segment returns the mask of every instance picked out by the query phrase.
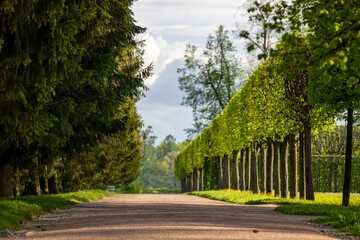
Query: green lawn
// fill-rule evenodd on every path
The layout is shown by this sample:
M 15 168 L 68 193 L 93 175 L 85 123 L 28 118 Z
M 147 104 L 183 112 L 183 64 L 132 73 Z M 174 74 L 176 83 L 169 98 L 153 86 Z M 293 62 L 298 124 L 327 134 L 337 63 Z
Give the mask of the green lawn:
M 110 192 L 99 190 L 87 190 L 89 191 L 84 191 L 60 194 L 53 195 L 33 196 L 27 196 L 11 198 L 0 198 L 0 231 L 5 228 L 15 230 L 20 227 L 20 222 L 24 220 L 28 220 L 35 216 L 37 216 L 54 209 L 58 209 L 66 207 L 66 206 L 75 204 L 78 202 L 86 202 L 103 198 L 104 196 L 114 194 Z
M 315 193 L 315 201 L 300 200 L 294 199 L 283 199 L 269 195 L 259 194 L 254 194 L 248 191 L 222 190 L 220 191 L 211 191 L 193 192 L 188 194 L 232 203 L 243 204 L 254 204 L 275 203 L 280 205 L 275 210 L 288 214 L 322 216 L 326 216 L 326 218 L 315 218 L 313 221 L 324 224 L 334 226 L 352 234 L 356 235 L 360 235 L 360 194 L 351 194 L 350 205 L 347 207 L 341 206 L 342 194 L 322 193 Z

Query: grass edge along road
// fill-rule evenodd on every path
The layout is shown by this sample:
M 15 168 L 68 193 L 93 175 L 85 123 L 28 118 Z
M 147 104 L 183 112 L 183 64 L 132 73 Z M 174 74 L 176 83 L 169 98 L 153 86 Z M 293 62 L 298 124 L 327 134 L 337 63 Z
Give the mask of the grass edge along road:
M 100 199 L 105 196 L 115 194 L 107 191 L 99 190 L 87 190 L 76 192 L 66 193 L 50 195 L 34 196 L 24 196 L 12 198 L 0 198 L 0 232 L 6 228 L 11 230 L 15 230 L 19 229 L 20 225 L 23 220 L 29 220 L 36 216 L 49 212 L 55 209 L 65 208 L 70 205 L 73 205 L 79 202 L 87 202 Z
M 343 231 L 351 233 L 351 234 L 360 236 L 360 194 L 352 194 L 350 200 L 350 204 L 347 208 L 341 205 L 342 194 L 326 193 L 315 193 L 315 201 L 302 200 L 296 199 L 286 199 L 275 197 L 271 195 L 261 194 L 254 194 L 249 191 L 223 190 L 213 191 L 190 192 L 188 194 L 231 203 L 242 204 L 257 204 L 274 203 L 279 205 L 275 210 L 287 214 L 301 215 L 320 216 L 326 216 L 324 217 L 312 219 L 315 222 L 336 227 Z

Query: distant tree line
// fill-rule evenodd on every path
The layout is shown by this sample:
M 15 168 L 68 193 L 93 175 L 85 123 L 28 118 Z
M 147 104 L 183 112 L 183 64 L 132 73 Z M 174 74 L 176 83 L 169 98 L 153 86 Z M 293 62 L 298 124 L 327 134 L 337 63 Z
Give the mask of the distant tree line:
M 143 79 L 150 75 L 151 67 L 144 67 L 142 43 L 136 40 L 136 36 L 146 30 L 136 25 L 131 9 L 132 1 L 117 0 L 105 1 L 40 1 L 0 1 L 0 8 L 0 193 L 0 197 L 27 194 L 54 193 L 94 187 L 102 188 L 109 183 L 127 183 L 137 178 L 141 162 L 142 143 L 140 130 L 142 124 L 136 111 L 135 104 L 145 88 Z
M 142 153 L 142 165 L 139 176 L 136 183 L 141 185 L 146 191 L 147 188 L 158 189 L 180 189 L 180 183 L 178 179 L 176 179 L 174 171 L 175 167 L 175 158 L 180 152 L 183 149 L 188 145 L 188 140 L 181 143 L 177 143 L 175 137 L 171 135 L 166 136 L 160 144 L 156 146 L 155 142 L 157 138 L 153 133 L 152 127 L 148 126 L 145 130 L 142 131 L 142 135 L 144 142 Z

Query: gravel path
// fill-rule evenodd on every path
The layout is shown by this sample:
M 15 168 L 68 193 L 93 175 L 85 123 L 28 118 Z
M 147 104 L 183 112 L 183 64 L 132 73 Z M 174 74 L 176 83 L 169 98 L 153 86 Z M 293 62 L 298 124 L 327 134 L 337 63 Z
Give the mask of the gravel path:
M 276 205 L 238 205 L 187 195 L 165 195 L 155 194 L 131 195 L 125 194 L 109 196 L 97 201 L 75 205 L 69 209 L 58 210 L 40 217 L 23 225 L 23 229 L 15 234 L 19 236 L 26 236 L 26 239 L 155 239 L 299 239 L 303 240 L 308 239 L 320 240 L 331 239 L 338 239 L 331 228 L 320 228 L 307 221 L 312 217 L 286 215 L 273 211 Z M 340 239 L 349 238 L 343 234 L 339 234 Z M 334 236 L 324 235 L 329 233 Z

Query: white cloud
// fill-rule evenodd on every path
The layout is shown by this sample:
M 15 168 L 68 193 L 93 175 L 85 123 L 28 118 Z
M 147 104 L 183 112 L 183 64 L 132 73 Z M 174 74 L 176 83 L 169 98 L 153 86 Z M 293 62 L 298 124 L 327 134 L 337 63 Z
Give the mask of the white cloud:
M 177 141 L 183 141 L 186 139 L 186 135 L 183 129 L 185 128 L 189 128 L 191 125 L 192 114 L 191 109 L 183 106 L 170 106 L 166 104 L 156 103 L 157 104 L 144 102 L 140 101 L 137 105 L 140 114 L 145 121 L 146 125 L 150 125 L 153 127 L 154 131 L 158 137 L 157 144 L 159 144 L 166 136 L 170 134 L 176 137 Z
M 145 81 L 146 85 L 151 86 L 157 79 L 160 73 L 166 69 L 167 65 L 176 60 L 184 57 L 185 50 L 186 44 L 185 42 L 175 42 L 170 44 L 165 40 L 160 35 L 155 37 L 149 35 L 148 33 L 141 37 L 146 40 L 145 54 L 144 55 L 146 66 L 152 62 L 154 63 L 154 70 L 152 76 Z

